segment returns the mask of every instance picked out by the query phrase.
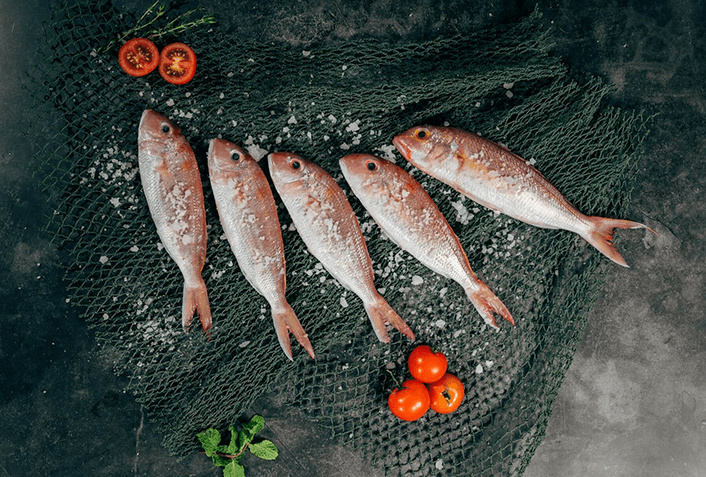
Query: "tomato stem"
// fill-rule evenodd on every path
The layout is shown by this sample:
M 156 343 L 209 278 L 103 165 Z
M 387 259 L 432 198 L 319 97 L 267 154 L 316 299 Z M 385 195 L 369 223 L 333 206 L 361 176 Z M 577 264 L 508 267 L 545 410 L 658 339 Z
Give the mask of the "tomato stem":
M 401 388 L 401 386 L 399 382 L 395 377 L 391 371 L 389 370 L 386 371 L 389 373 L 393 380 L 397 388 Z
M 246 443 L 242 450 L 237 454 L 233 455 L 234 454 L 229 454 L 217 452 L 212 453 L 212 455 L 217 455 L 223 457 L 234 459 L 239 458 L 245 451 L 248 447 L 250 443 Z M 205 454 L 205 451 L 200 451 L 201 454 Z

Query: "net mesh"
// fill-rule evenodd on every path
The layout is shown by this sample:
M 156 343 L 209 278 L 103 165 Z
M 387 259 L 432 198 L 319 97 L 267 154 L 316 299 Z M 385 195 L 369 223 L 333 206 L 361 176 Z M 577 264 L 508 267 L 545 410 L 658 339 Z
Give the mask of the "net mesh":
M 194 28 L 178 38 L 194 48 L 200 64 L 195 80 L 180 88 L 165 83 L 156 72 L 144 78 L 129 77 L 118 68 L 115 48 L 103 53 L 101 49 L 134 24 L 135 17 L 119 14 L 110 1 L 68 2 L 46 27 L 46 49 L 28 84 L 37 102 L 37 174 L 55 209 L 47 225 L 65 259 L 68 296 L 91 326 L 106 361 L 129 378 L 129 388 L 158 424 L 168 450 L 181 457 L 199 449 L 196 433 L 210 427 L 226 428 L 260 396 L 273 390 L 324 426 L 338 442 L 356 447 L 390 476 L 520 475 L 541 441 L 552 404 L 581 335 L 591 305 L 601 285 L 606 260 L 573 233 L 537 229 L 485 209 L 407 165 L 390 145 L 393 135 L 419 123 L 450 124 L 505 144 L 534 164 L 580 210 L 591 215 L 620 216 L 629 196 L 629 180 L 646 127 L 642 116 L 608 107 L 602 101 L 610 88 L 593 78 L 571 78 L 558 58 L 550 56 L 551 40 L 537 12 L 515 24 L 495 27 L 472 34 L 409 44 L 359 40 L 302 50 L 285 44 L 244 42 L 215 27 Z M 424 185 L 458 234 L 474 270 L 508 306 L 517 323 L 496 332 L 486 327 L 458 285 L 430 271 L 385 239 L 355 198 L 351 200 L 365 234 L 376 273 L 376 286 L 416 333 L 418 340 L 445 351 L 450 369 L 466 384 L 467 396 L 459 411 L 447 416 L 430 412 L 418 422 L 401 422 L 387 411 L 386 397 L 393 384 L 388 372 L 405 379 L 405 358 L 414 345 L 394 331 L 390 345 L 377 342 L 359 299 L 342 288 L 307 252 L 283 206 L 279 207 L 286 251 L 289 300 L 310 337 L 318 358 L 314 361 L 295 343 L 293 364 L 280 351 L 266 302 L 250 287 L 239 270 L 220 226 L 205 167 L 207 140 L 219 136 L 249 147 L 252 152 L 290 150 L 321 164 L 348 190 L 336 162 L 348 152 L 373 152 L 402 164 Z M 195 150 L 204 183 L 209 239 L 205 275 L 215 324 L 210 342 L 196 327 L 184 334 L 180 324 L 182 276 L 160 243 L 143 195 L 138 172 L 136 134 L 141 112 L 147 107 L 169 116 L 182 130 Z

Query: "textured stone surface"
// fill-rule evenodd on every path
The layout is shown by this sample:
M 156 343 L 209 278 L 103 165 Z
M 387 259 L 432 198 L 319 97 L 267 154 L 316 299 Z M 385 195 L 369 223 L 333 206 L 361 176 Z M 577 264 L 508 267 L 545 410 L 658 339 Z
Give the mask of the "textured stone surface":
M 559 395 L 544 439 L 525 476 L 706 476 L 706 328 L 704 266 L 706 227 L 703 166 L 706 147 L 706 27 L 706 6 L 697 0 L 657 2 L 563 2 L 538 2 L 557 42 L 556 51 L 575 71 L 596 74 L 617 85 L 611 102 L 654 115 L 627 217 L 648 223 L 659 235 L 635 231 L 619 232 L 618 247 L 632 268 L 612 267 Z M 22 132 L 32 133 L 30 100 L 21 88 L 21 76 L 33 64 L 42 22 L 49 16 L 47 2 L 7 0 L 0 3 L 0 58 L 4 74 L 0 86 L 0 321 L 0 476 L 38 475 L 219 475 L 204 456 L 196 455 L 178 462 L 164 449 L 149 417 L 123 388 L 125 383 L 98 360 L 92 334 L 66 303 L 57 252 L 40 230 L 46 205 L 26 164 L 34 152 Z M 420 39 L 516 18 L 534 9 L 534 2 L 436 2 L 426 0 L 410 3 L 377 0 L 365 3 L 323 0 L 257 3 L 203 1 L 217 12 L 225 24 L 240 35 L 306 44 L 312 41 L 341 41 L 361 34 L 394 39 Z M 330 443 L 325 432 L 271 399 L 262 399 L 253 409 L 268 418 L 264 434 L 276 442 L 282 454 L 276 462 L 244 460 L 251 476 L 381 476 L 353 451 Z M 153 2 L 128 1 L 124 8 L 140 9 Z

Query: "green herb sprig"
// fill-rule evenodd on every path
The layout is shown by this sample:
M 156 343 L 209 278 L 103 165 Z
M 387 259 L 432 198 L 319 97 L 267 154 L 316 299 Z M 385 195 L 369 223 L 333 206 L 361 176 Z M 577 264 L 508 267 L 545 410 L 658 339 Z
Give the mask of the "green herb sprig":
M 178 16 L 162 27 L 156 28 L 154 26 L 157 21 L 166 15 L 166 6 L 160 3 L 161 0 L 157 0 L 140 17 L 132 28 L 122 33 L 117 39 L 113 40 L 104 48 L 103 52 L 107 52 L 117 44 L 122 44 L 129 39 L 135 37 L 158 38 L 170 34 L 178 34 L 196 26 L 207 25 L 216 23 L 215 18 L 211 15 L 204 15 L 200 18 L 194 20 L 186 21 L 184 20 L 195 13 L 206 11 L 203 7 L 196 8 L 188 11 Z
M 266 439 L 256 442 L 252 442 L 255 434 L 263 429 L 265 421 L 261 415 L 254 415 L 249 422 L 241 425 L 242 430 L 238 432 L 233 425 L 228 428 L 231 434 L 231 439 L 229 445 L 221 445 L 221 436 L 218 430 L 211 428 L 196 435 L 203 446 L 205 455 L 212 458 L 213 464 L 220 467 L 224 467 L 223 472 L 224 477 L 245 477 L 244 467 L 239 463 L 247 448 L 257 457 L 267 460 L 274 460 L 278 455 L 278 450 L 274 443 Z

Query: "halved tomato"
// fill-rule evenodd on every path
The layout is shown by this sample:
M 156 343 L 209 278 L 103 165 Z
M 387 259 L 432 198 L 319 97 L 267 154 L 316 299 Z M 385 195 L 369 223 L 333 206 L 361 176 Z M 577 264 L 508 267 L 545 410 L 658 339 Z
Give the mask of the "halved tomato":
M 194 77 L 196 69 L 196 57 L 192 49 L 188 46 L 182 43 L 174 43 L 165 47 L 161 52 L 159 66 L 159 71 L 162 77 L 167 81 L 173 84 L 184 84 L 190 81 Z
M 160 61 L 159 51 L 152 41 L 142 38 L 135 38 L 125 43 L 119 50 L 119 63 L 122 69 L 130 75 L 138 77 L 146 75 L 155 69 L 158 65 Z

